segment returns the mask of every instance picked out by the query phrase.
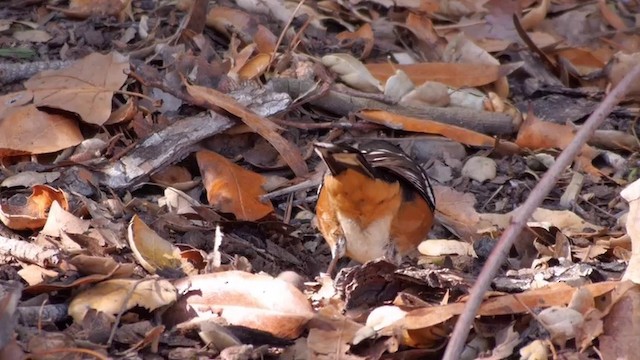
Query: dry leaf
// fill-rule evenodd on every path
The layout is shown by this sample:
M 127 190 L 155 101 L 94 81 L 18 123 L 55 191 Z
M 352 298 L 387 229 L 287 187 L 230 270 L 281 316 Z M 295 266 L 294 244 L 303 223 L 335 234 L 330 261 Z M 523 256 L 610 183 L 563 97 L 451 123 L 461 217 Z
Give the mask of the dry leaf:
M 384 88 L 384 95 L 395 102 L 399 101 L 402 97 L 406 95 L 416 87 L 411 80 L 404 71 L 400 70 L 396 70 L 394 75 L 393 75 L 386 80 Z
M 427 81 L 403 96 L 399 103 L 403 105 L 416 107 L 427 106 L 445 107 L 450 105 L 451 99 L 449 93 L 449 88 L 445 85 L 441 83 L 431 81 Z
M 119 90 L 127 78 L 126 72 L 129 68 L 129 62 L 126 57 L 116 52 L 105 55 L 93 53 L 77 61 L 69 67 L 59 70 L 49 70 L 41 72 L 25 82 L 24 86 L 34 92 L 34 105 L 39 106 L 46 106 L 77 113 L 83 121 L 93 124 L 102 125 L 109 119 L 112 111 L 111 101 L 113 96 L 113 92 Z
M 583 326 L 584 319 L 581 313 L 573 309 L 564 307 L 555 306 L 544 309 L 540 312 L 537 317 L 546 330 L 550 333 L 551 340 L 558 345 L 563 346 L 565 345 L 566 341 L 573 339 L 576 335 L 576 331 Z
M 220 211 L 234 214 L 237 219 L 253 221 L 260 219 L 271 213 L 274 209 L 270 202 L 261 202 L 260 197 L 266 193 L 261 186 L 266 182 L 262 176 L 232 163 L 227 159 L 211 151 L 199 151 L 196 156 L 202 175 L 209 203 Z
M 133 263 L 119 263 L 111 257 L 103 257 L 80 254 L 80 255 L 75 256 L 69 261 L 81 274 L 90 275 L 94 274 L 105 275 L 111 274 L 115 278 L 129 278 L 133 273 L 135 266 Z
M 241 80 L 250 80 L 260 76 L 266 71 L 270 63 L 271 57 L 268 53 L 260 53 L 245 63 L 238 72 L 238 74 Z
M 351 48 L 356 45 L 363 46 L 362 54 L 361 52 L 360 57 L 361 59 L 365 59 L 369 56 L 374 45 L 374 35 L 372 27 L 369 23 L 366 23 L 354 32 L 345 31 L 340 33 L 335 36 L 340 41 L 340 45 L 344 48 Z
M 313 316 L 313 312 L 306 298 L 297 288 L 286 282 L 267 275 L 260 275 L 237 271 L 222 272 L 188 277 L 177 280 L 175 285 L 179 292 L 186 294 L 171 308 L 166 313 L 165 321 L 171 324 L 179 323 L 193 319 L 203 321 L 220 317 L 233 325 L 238 325 L 269 332 L 275 336 L 287 339 L 293 339 L 299 336 L 306 324 Z
M 320 323 L 322 326 L 313 327 L 309 332 L 307 339 L 307 346 L 309 350 L 310 358 L 315 359 L 363 360 L 363 358 L 349 353 L 351 345 L 357 333 L 363 326 L 342 314 L 335 305 L 328 305 L 319 310 L 316 323 Z
M 516 144 L 521 147 L 533 150 L 550 149 L 555 148 L 564 149 L 572 142 L 575 135 L 575 129 L 569 126 L 545 121 L 538 118 L 530 112 L 529 112 L 521 126 L 516 139 Z M 585 144 L 576 158 L 575 163 L 580 169 L 585 171 L 594 176 L 601 177 L 599 170 L 594 167 L 590 162 L 599 154 L 596 149 Z
M 185 84 L 188 93 L 199 101 L 220 107 L 241 118 L 244 123 L 267 140 L 278 152 L 292 170 L 298 176 L 303 176 L 308 173 L 308 169 L 299 148 L 295 146 L 288 141 L 276 131 L 280 128 L 269 120 L 256 114 L 229 96 L 213 89 Z
M 9 109 L 4 111 L 0 110 L 0 114 L 5 114 L 0 119 L 0 157 L 24 154 L 39 154 L 55 152 L 78 144 L 84 140 L 75 120 L 56 114 L 51 114 L 38 110 L 33 104 Z
M 150 311 L 171 304 L 176 301 L 177 295 L 176 289 L 169 281 L 161 279 L 113 279 L 101 282 L 82 292 L 75 296 L 69 305 L 69 315 L 73 318 L 75 323 L 80 323 L 87 312 L 91 309 L 104 313 L 112 319 L 120 312 L 129 310 L 136 306 L 144 307 Z
M 53 188 L 46 185 L 34 185 L 32 189 L 32 194 L 23 202 L 13 198 L 8 201 L 0 203 L 0 220 L 8 227 L 14 230 L 35 230 L 43 227 L 47 220 L 47 214 L 53 202 L 58 202 L 64 210 L 68 210 L 68 202 L 66 196 L 62 190 Z M 14 204 L 15 200 L 19 204 Z
M 443 61 L 454 63 L 468 63 L 486 65 L 500 65 L 499 61 L 486 51 L 474 43 L 461 32 L 453 38 L 447 46 L 443 55 Z M 506 76 L 503 76 L 496 80 L 494 84 L 495 91 L 501 98 L 507 98 L 509 94 L 509 85 Z
M 361 62 L 349 54 L 330 54 L 322 57 L 322 63 L 332 71 L 339 75 L 340 80 L 351 87 L 361 91 L 374 93 L 377 92 L 382 92 L 384 89 L 379 80 L 377 80 Z
M 137 215 L 133 215 L 128 230 L 128 242 L 137 260 L 149 273 L 154 274 L 159 271 L 166 270 L 179 270 L 182 265 L 180 250 L 170 243 L 161 237 L 144 223 Z
M 538 26 L 546 17 L 549 10 L 551 4 L 551 0 L 541 0 L 540 4 L 527 13 L 520 21 L 521 25 L 524 30 L 530 30 Z
M 39 30 L 26 30 L 24 31 L 17 31 L 13 33 L 13 36 L 16 40 L 21 41 L 37 43 L 41 43 L 48 42 L 53 37 L 45 31 Z
M 382 110 L 361 110 L 358 114 L 368 121 L 383 125 L 393 129 L 442 135 L 448 138 L 466 145 L 475 146 L 494 147 L 496 144 L 496 140 L 489 136 L 464 128 L 427 119 L 410 117 Z M 513 148 L 515 145 L 505 141 L 500 141 L 501 146 L 508 146 Z
M 63 232 L 78 234 L 83 234 L 89 229 L 90 221 L 81 219 L 66 210 L 55 200 L 51 205 L 44 228 L 39 233 L 53 237 L 60 237 Z
M 604 19 L 614 28 L 619 31 L 623 32 L 629 30 L 625 23 L 623 19 L 610 8 L 607 4 L 606 0 L 598 0 L 598 7 Z
M 522 63 L 504 64 L 505 65 L 495 64 L 455 63 L 427 63 L 409 64 L 405 65 L 401 64 L 388 64 L 369 64 L 365 65 L 371 74 L 382 81 L 385 81 L 397 71 L 400 70 L 404 71 L 415 84 L 422 84 L 427 81 L 439 82 L 455 88 L 472 87 L 487 85 L 492 83 L 514 71 L 522 65 Z
M 632 249 L 629 264 L 623 276 L 622 280 L 630 280 L 636 284 L 640 284 L 640 180 L 636 180 L 625 188 L 619 195 L 629 203 L 629 210 L 626 221 L 626 230 L 632 241 Z
M 459 255 L 466 256 L 476 256 L 475 252 L 471 243 L 461 241 L 451 240 L 430 239 L 424 241 L 418 245 L 418 250 L 422 255 L 431 256 Z

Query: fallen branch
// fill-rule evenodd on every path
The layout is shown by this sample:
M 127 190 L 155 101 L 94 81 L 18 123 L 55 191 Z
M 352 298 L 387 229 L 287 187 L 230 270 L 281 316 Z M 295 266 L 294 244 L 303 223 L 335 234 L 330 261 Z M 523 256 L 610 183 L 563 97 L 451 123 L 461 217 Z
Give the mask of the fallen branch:
M 160 131 L 152 134 L 139 143 L 127 154 L 115 161 L 99 169 L 100 173 L 100 184 L 116 190 L 133 189 L 150 175 L 167 165 L 180 161 L 195 150 L 195 145 L 204 139 L 230 128 L 235 123 L 227 117 L 209 111 L 208 115 L 196 116 L 179 120 Z
M 35 244 L 23 240 L 8 238 L 0 235 L 0 256 L 9 256 L 19 260 L 38 265 L 43 267 L 54 266 L 60 262 L 59 251 L 54 249 L 47 249 Z
M 429 106 L 419 107 L 394 106 L 369 98 L 354 96 L 330 89 L 325 93 L 318 96 L 312 93 L 310 103 L 323 109 L 339 115 L 345 116 L 363 109 L 370 109 L 383 110 L 407 116 L 427 119 L 468 129 L 490 135 L 509 135 L 515 133 L 518 129 L 520 121 L 504 113 L 482 111 L 453 107 L 435 107 Z M 286 92 L 294 99 L 314 91 L 315 83 L 311 81 L 286 78 L 277 78 L 271 80 L 269 84 L 275 92 Z
M 616 104 L 622 100 L 628 91 L 630 86 L 634 85 L 640 78 L 640 65 L 636 65 L 624 78 L 607 96 L 579 130 L 571 143 L 560 155 L 548 170 L 512 219 L 511 224 L 503 233 L 486 262 L 472 289 L 464 310 L 456 324 L 449 343 L 445 351 L 443 359 L 448 360 L 454 360 L 459 359 L 467 339 L 468 333 L 477 311 L 481 304 L 485 293 L 488 289 L 499 268 L 503 263 L 513 243 L 524 227 L 534 210 L 540 206 L 544 198 L 555 185 L 564 168 L 570 165 L 582 147 L 606 118 Z

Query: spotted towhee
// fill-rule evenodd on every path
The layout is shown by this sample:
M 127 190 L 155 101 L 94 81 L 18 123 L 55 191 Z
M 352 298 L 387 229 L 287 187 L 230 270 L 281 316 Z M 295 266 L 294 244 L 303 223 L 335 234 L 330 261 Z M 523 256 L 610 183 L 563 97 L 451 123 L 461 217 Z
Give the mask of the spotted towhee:
M 327 273 L 332 273 L 339 258 L 346 256 L 361 263 L 383 257 L 397 264 L 404 255 L 415 249 L 420 242 L 425 239 L 433 224 L 435 205 L 435 197 L 427 176 L 422 168 L 397 147 L 384 141 L 376 141 L 361 146 L 357 149 L 351 146 L 322 143 L 315 143 L 316 151 L 328 167 L 319 195 L 316 211 L 319 229 L 332 250 L 333 257 Z

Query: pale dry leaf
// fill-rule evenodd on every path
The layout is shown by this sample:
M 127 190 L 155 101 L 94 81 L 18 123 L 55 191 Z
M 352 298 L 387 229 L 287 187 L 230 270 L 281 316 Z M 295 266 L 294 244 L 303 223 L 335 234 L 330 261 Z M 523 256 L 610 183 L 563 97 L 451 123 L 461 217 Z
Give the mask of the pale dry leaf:
M 239 271 L 228 271 L 188 277 L 175 281 L 176 288 L 182 293 L 186 294 L 171 308 L 166 313 L 165 321 L 172 324 L 180 323 L 194 319 L 198 322 L 205 321 L 221 317 L 231 324 L 269 332 L 275 336 L 288 339 L 297 338 L 304 329 L 305 325 L 314 315 L 308 300 L 296 287 L 282 280 L 266 275 L 255 274 Z
M 375 308 L 368 316 L 364 327 L 360 328 L 355 334 L 352 342 L 355 346 L 366 339 L 377 335 L 377 332 L 385 328 L 387 328 L 402 320 L 406 316 L 407 312 L 394 305 L 388 305 Z
M 396 70 L 395 74 L 388 78 L 385 84 L 384 91 L 384 95 L 390 99 L 397 101 L 408 93 L 415 88 L 414 84 L 404 71 L 400 70 Z
M 88 220 L 82 220 L 71 213 L 63 209 L 57 201 L 54 201 L 51 206 L 48 215 L 47 221 L 43 229 L 41 230 L 41 234 L 47 235 L 53 237 L 60 237 L 63 231 L 68 233 L 83 234 L 89 229 L 90 223 Z
M 640 63 L 640 52 L 637 52 L 629 54 L 623 52 L 619 52 L 614 55 L 606 66 L 604 70 L 612 86 L 615 87 L 626 75 L 632 68 Z M 640 95 L 640 84 L 637 83 L 630 87 L 628 95 L 631 96 L 636 96 Z
M 629 204 L 629 210 L 626 221 L 626 227 L 627 233 L 630 237 L 632 242 L 632 249 L 629 264 L 622 278 L 624 280 L 630 280 L 636 284 L 640 284 L 640 180 L 636 180 L 625 188 L 620 194 Z
M 432 239 L 424 241 L 418 245 L 418 250 L 422 255 L 429 256 L 436 256 L 455 255 L 470 256 L 477 257 L 471 243 L 454 240 Z
M 17 31 L 13 33 L 13 36 L 16 40 L 21 41 L 37 43 L 43 43 L 47 42 L 52 39 L 51 35 L 45 31 L 41 30 L 25 30 L 23 31 Z
M 332 71 L 339 75 L 339 78 L 346 84 L 358 90 L 366 92 L 381 92 L 384 90 L 379 80 L 375 78 L 361 62 L 350 54 L 330 54 L 322 57 L 322 63 Z
M 485 50 L 474 43 L 461 32 L 451 40 L 445 49 L 443 56 L 443 60 L 447 62 L 460 63 L 466 63 L 492 65 L 499 65 L 499 61 Z M 503 98 L 507 98 L 509 94 L 509 85 L 506 76 L 503 76 L 494 83 L 495 92 Z
M 538 26 L 546 17 L 551 5 L 551 0 L 541 0 L 540 4 L 527 13 L 520 21 L 521 25 L 524 30 L 530 30 Z
M 582 327 L 584 320 L 583 315 L 579 312 L 571 308 L 556 306 L 543 309 L 538 315 L 539 320 L 545 329 L 549 331 L 552 341 L 556 344 L 562 346 L 569 340 L 573 339 L 576 335 L 576 332 L 578 328 Z
M 128 230 L 128 241 L 136 259 L 149 273 L 154 274 L 160 270 L 177 270 L 181 268 L 182 262 L 179 249 L 169 242 L 161 237 L 144 223 L 137 215 L 133 215 Z
M 83 121 L 93 124 L 102 125 L 109 119 L 112 111 L 112 102 L 113 93 L 123 85 L 128 76 L 126 72 L 129 68 L 128 58 L 116 52 L 105 55 L 93 53 L 77 61 L 69 67 L 64 69 L 43 71 L 25 82 L 24 86 L 34 92 L 34 105 L 39 106 L 46 106 L 77 113 Z
M 445 107 L 450 105 L 451 99 L 449 95 L 449 88 L 445 85 L 441 83 L 432 81 L 427 81 L 414 89 L 402 97 L 399 104 L 416 107 L 427 106 Z
M 93 309 L 99 312 L 103 312 L 112 319 L 121 311 L 126 311 L 136 306 L 144 307 L 150 311 L 171 304 L 177 300 L 177 293 L 176 289 L 169 281 L 162 279 L 144 279 L 140 280 L 132 279 L 113 279 L 101 282 L 80 293 L 74 297 L 69 306 L 69 315 L 73 318 L 75 323 L 80 323 L 89 309 Z
M 519 350 L 520 360 L 547 360 L 549 357 L 549 353 L 548 348 L 542 340 L 535 340 Z

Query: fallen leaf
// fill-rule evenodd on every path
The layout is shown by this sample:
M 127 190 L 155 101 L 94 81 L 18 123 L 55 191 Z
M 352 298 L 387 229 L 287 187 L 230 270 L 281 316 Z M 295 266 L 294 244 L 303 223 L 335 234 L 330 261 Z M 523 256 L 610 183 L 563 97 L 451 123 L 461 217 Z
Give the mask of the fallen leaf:
M 177 297 L 176 289 L 169 281 L 161 279 L 114 279 L 104 281 L 94 285 L 90 288 L 77 294 L 73 299 L 69 305 L 69 315 L 73 318 L 75 323 L 80 323 L 87 312 L 91 309 L 104 313 L 114 320 L 117 314 L 131 309 L 136 306 L 144 307 L 150 311 L 174 303 Z
M 197 275 L 177 280 L 174 284 L 180 293 L 186 294 L 173 306 L 165 313 L 165 323 L 175 324 L 194 319 L 204 321 L 221 317 L 229 323 L 268 332 L 275 336 L 287 339 L 296 339 L 304 329 L 307 322 L 314 316 L 311 307 L 306 298 L 297 288 L 286 282 L 267 275 L 260 275 L 239 271 L 228 271 L 201 275 Z
M 475 146 L 493 147 L 497 144 L 497 140 L 489 136 L 464 128 L 427 119 L 417 118 L 402 115 L 382 110 L 361 110 L 358 114 L 368 121 L 383 125 L 393 129 L 418 132 L 441 135 L 453 140 L 460 142 L 466 145 Z M 511 147 L 516 145 L 505 141 L 500 141 L 500 145 Z
M 630 280 L 636 284 L 640 284 L 640 180 L 636 180 L 625 188 L 619 195 L 629 203 L 629 210 L 626 221 L 626 229 L 627 233 L 631 239 L 632 244 L 631 249 L 631 257 L 626 270 L 622 278 L 624 280 Z
M 564 149 L 572 142 L 576 132 L 575 128 L 569 126 L 541 120 L 534 115 L 530 111 L 521 125 L 516 140 L 516 144 L 522 148 L 534 150 L 549 149 L 553 148 Z M 599 154 L 596 149 L 585 144 L 574 161 L 578 168 L 598 177 L 602 176 L 599 171 L 590 162 Z
M 522 66 L 522 63 L 504 64 L 505 65 L 495 64 L 453 63 L 437 63 L 402 64 L 369 64 L 365 65 L 372 75 L 381 81 L 385 81 L 390 77 L 398 70 L 403 70 L 415 84 L 423 84 L 424 82 L 431 81 L 442 83 L 454 88 L 473 87 L 488 85 L 509 74 Z
M 56 201 L 51 204 L 47 219 L 47 220 L 43 228 L 40 233 L 46 235 L 53 237 L 60 237 L 63 232 L 78 234 L 83 234 L 90 228 L 90 221 L 81 219 L 66 210 Z
M 266 182 L 262 176 L 232 163 L 222 156 L 210 151 L 199 151 L 196 155 L 197 161 L 201 171 L 209 203 L 221 211 L 234 214 L 237 219 L 253 221 L 264 217 L 272 212 L 273 208 L 270 202 L 261 202 L 260 197 L 266 193 L 261 186 Z
M 336 35 L 336 38 L 340 41 L 340 45 L 344 48 L 351 48 L 357 44 L 358 45 L 363 47 L 362 53 L 360 55 L 360 59 L 365 59 L 369 56 L 374 45 L 374 33 L 370 23 L 366 23 L 357 30 L 353 32 L 344 31 Z
M 322 56 L 322 63 L 338 75 L 341 81 L 355 89 L 366 92 L 381 92 L 384 90 L 379 80 L 376 79 L 363 64 L 363 63 L 349 54 L 333 54 Z
M 93 53 L 75 62 L 69 67 L 59 70 L 49 70 L 41 72 L 25 82 L 25 87 L 34 92 L 34 105 L 39 106 L 46 106 L 77 113 L 83 121 L 93 124 L 102 125 L 109 119 L 112 111 L 111 103 L 114 91 L 118 91 L 128 77 L 129 62 L 126 57 L 116 52 L 105 55 Z
M 17 31 L 13 33 L 13 36 L 16 40 L 21 41 L 37 43 L 43 43 L 47 42 L 52 39 L 52 36 L 45 31 L 39 30 L 26 30 L 24 31 Z
M 185 84 L 188 93 L 198 101 L 207 103 L 215 106 L 220 107 L 241 118 L 244 123 L 263 137 L 274 147 L 297 176 L 304 176 L 309 172 L 306 164 L 299 149 L 289 142 L 276 131 L 280 128 L 269 120 L 256 114 L 229 96 L 213 89 Z
M 33 104 L 9 109 L 1 112 L 5 115 L 0 118 L 0 157 L 25 154 L 39 154 L 55 152 L 77 145 L 83 141 L 83 137 L 75 121 L 63 115 L 51 114 L 38 110 Z
M 46 185 L 34 185 L 32 188 L 32 194 L 26 198 L 24 203 L 13 198 L 8 201 L 3 201 L 0 205 L 0 220 L 8 227 L 14 230 L 39 229 L 43 227 L 47 220 L 47 214 L 53 202 L 57 202 L 64 210 L 68 209 L 68 202 L 66 196 L 62 190 L 53 188 Z
M 520 22 L 524 30 L 530 30 L 538 26 L 546 17 L 549 10 L 551 4 L 551 0 L 542 0 L 539 4 L 528 12 L 520 21 Z
M 182 263 L 179 249 L 161 237 L 144 223 L 137 215 L 134 215 L 129 225 L 128 232 L 128 241 L 136 259 L 149 273 L 154 274 L 159 271 L 164 271 L 180 270 Z

